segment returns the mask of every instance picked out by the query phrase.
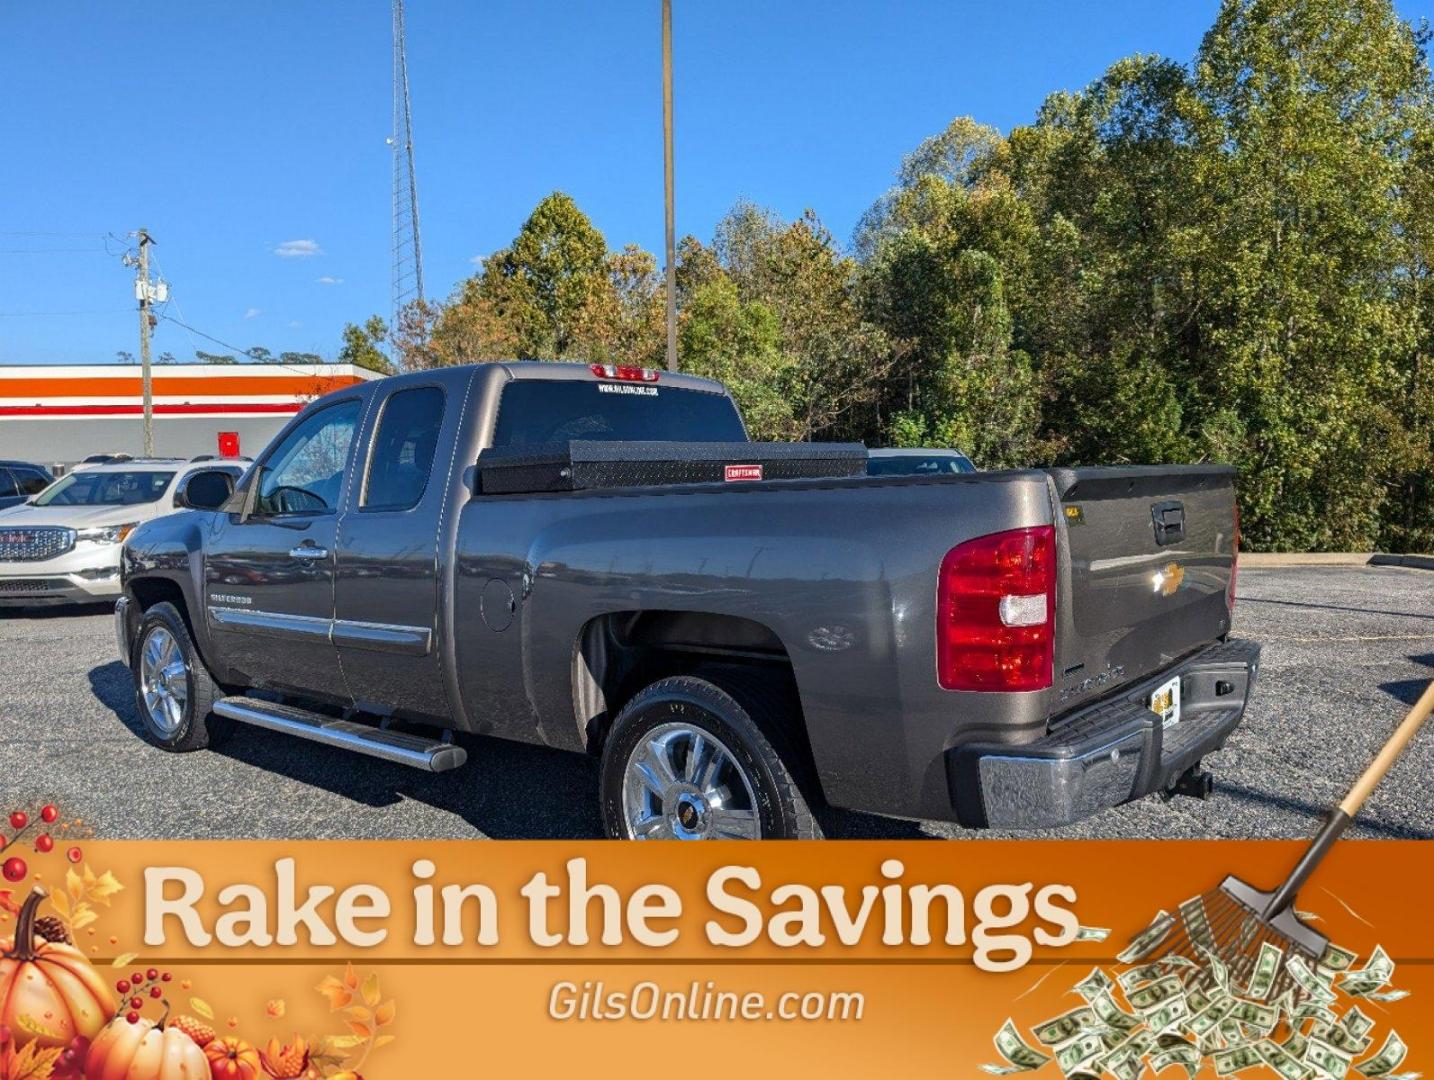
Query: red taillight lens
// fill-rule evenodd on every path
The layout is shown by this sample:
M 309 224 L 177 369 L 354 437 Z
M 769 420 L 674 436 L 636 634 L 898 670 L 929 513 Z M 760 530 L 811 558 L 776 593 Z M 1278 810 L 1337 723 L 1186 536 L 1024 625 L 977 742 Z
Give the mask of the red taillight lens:
M 938 586 L 937 663 L 939 684 L 947 690 L 1026 691 L 1047 689 L 1053 682 L 1056 559 L 1055 530 L 1051 525 L 996 533 L 964 543 L 948 552 L 941 564 Z
M 1235 608 L 1236 600 L 1237 574 L 1240 543 L 1240 514 L 1237 500 L 1234 509 L 1234 527 L 1230 573 L 1230 579 L 1227 594 L 1227 607 L 1231 617 Z
M 659 381 L 659 374 L 657 370 L 637 366 L 601 364 L 590 364 L 590 369 L 598 378 L 613 379 L 623 381 L 653 383 Z

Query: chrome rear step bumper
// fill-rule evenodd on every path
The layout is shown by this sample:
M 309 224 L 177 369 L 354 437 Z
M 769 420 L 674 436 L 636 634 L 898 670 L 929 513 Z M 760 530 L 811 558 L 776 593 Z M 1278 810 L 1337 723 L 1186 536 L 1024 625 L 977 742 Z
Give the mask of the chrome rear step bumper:
M 1205 755 L 1219 749 L 1242 720 L 1258 674 L 1260 647 L 1255 641 L 1232 640 L 1211 646 L 1101 702 L 1053 722 L 1047 735 L 1025 744 L 976 743 L 964 745 L 947 752 L 948 779 L 959 820 L 967 825 L 1014 829 L 1049 828 L 1073 823 L 1101 810 L 1170 788 Z M 1177 675 L 1181 678 L 1182 722 L 1163 729 L 1160 718 L 1145 706 L 1151 691 Z
M 466 762 L 466 751 L 453 743 L 330 717 L 291 706 L 239 696 L 223 698 L 214 704 L 214 712 L 223 717 L 342 749 L 431 772 L 443 772 L 458 768 Z

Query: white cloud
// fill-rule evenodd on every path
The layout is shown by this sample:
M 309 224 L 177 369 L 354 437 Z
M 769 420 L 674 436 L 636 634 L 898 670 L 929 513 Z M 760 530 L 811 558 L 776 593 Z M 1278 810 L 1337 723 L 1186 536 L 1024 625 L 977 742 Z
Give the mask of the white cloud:
M 252 307 L 245 309 L 243 317 L 246 320 L 254 319 L 262 313 L 260 309 Z
M 322 250 L 316 241 L 312 239 L 297 239 L 282 242 L 274 249 L 274 253 L 281 258 L 305 258 L 323 254 Z
M 326 275 L 316 279 L 316 283 L 328 286 L 344 284 L 344 279 Z
M 481 266 L 487 256 L 481 255 L 475 255 L 469 258 L 469 263 L 475 266 Z
M 299 329 L 302 325 L 301 321 L 297 320 L 291 320 L 288 324 L 289 328 L 294 329 Z

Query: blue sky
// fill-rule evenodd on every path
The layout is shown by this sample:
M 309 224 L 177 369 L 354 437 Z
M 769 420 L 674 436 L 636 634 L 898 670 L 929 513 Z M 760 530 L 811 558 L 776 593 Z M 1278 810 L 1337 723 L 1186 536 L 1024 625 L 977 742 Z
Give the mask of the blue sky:
M 157 238 L 156 260 L 174 290 L 169 313 L 232 345 L 335 354 L 342 323 L 388 311 L 390 220 L 390 20 L 384 0 L 247 0 L 243 3 L 56 4 L 0 0 L 0 95 L 5 103 L 5 149 L 0 171 L 0 363 L 96 363 L 138 348 L 131 278 L 102 238 L 144 226 Z M 844 240 L 863 210 L 887 187 L 902 155 L 957 115 L 968 114 L 1004 129 L 1029 121 L 1048 92 L 1082 87 L 1122 55 L 1146 51 L 1188 60 L 1217 9 L 1217 0 L 1006 3 L 674 0 L 678 230 L 705 238 L 736 199 L 749 198 L 790 217 L 810 206 Z M 470 260 L 505 244 L 538 199 L 556 188 L 572 194 L 615 247 L 631 241 L 660 252 L 662 240 L 659 0 L 587 3 L 409 0 L 407 19 L 427 288 L 440 297 L 474 269 Z M 195 348 L 225 350 L 161 321 L 154 348 L 190 360 Z M 1408 18 L 1434 17 L 1434 0 L 1401 0 Z

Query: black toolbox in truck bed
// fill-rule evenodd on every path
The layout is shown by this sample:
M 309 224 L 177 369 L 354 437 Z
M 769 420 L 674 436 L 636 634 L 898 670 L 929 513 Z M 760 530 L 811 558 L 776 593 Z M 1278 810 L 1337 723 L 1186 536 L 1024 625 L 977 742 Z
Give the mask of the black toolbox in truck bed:
M 483 494 L 517 494 L 700 483 L 744 482 L 760 480 L 858 477 L 866 474 L 867 449 L 860 444 L 712 442 L 708 443 L 577 441 L 493 448 L 482 451 L 478 459 L 479 488 Z

